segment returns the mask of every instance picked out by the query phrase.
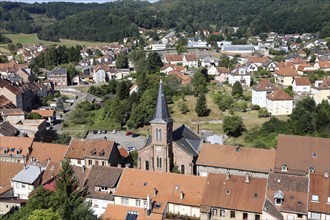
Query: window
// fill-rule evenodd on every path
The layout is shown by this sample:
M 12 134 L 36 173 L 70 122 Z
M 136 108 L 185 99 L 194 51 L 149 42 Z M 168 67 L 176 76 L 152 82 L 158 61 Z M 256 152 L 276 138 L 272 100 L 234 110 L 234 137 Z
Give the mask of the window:
M 311 215 L 311 219 L 321 219 L 321 214 L 319 213 L 312 212 Z
M 121 204 L 124 205 L 128 205 L 128 198 L 121 198 Z
M 225 217 L 225 210 L 221 209 L 220 212 L 220 217 Z
M 230 211 L 230 218 L 235 218 L 235 211 Z
M 77 161 L 77 164 L 81 164 L 81 160 L 79 158 Z
M 162 169 L 162 158 L 161 157 L 157 157 L 157 168 Z
M 106 166 L 106 162 L 104 161 L 102 161 L 102 166 Z
M 247 220 L 248 218 L 248 213 L 243 213 L 243 220 Z
M 99 165 L 99 161 L 95 161 L 95 165 Z
M 255 220 L 260 220 L 260 215 L 256 214 L 255 216 Z
M 158 128 L 156 128 L 156 140 L 157 142 L 159 138 L 158 135 Z
M 92 165 L 92 160 L 88 160 L 88 164 L 91 165 Z
M 330 197 L 327 197 L 327 203 L 330 204 Z
M 162 141 L 162 129 L 160 128 L 156 128 L 156 141 Z
M 303 214 L 297 214 L 298 219 L 299 218 L 303 218 Z
M 282 199 L 280 198 L 276 198 L 275 201 L 276 206 L 277 205 L 281 205 L 282 203 Z
M 330 220 L 330 215 L 326 214 L 326 218 L 324 219 L 329 220 Z
M 217 216 L 217 211 L 219 210 L 215 209 L 212 209 L 212 216 Z
M 137 199 L 136 202 L 135 202 L 137 207 L 140 207 L 141 205 L 141 200 Z
M 319 201 L 319 196 L 317 195 L 312 195 L 312 201 L 316 202 Z
M 26 188 L 25 184 L 21 184 L 23 190 L 24 189 Z

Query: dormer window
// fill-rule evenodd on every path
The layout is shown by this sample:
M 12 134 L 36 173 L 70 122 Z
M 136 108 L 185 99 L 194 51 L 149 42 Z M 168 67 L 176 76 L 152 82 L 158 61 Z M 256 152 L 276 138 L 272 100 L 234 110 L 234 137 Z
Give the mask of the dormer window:
M 313 167 L 310 167 L 309 169 L 309 173 L 314 173 L 315 171 Z
M 16 151 L 17 155 L 21 154 L 22 150 L 23 149 L 17 149 Z
M 4 154 L 7 154 L 9 150 L 10 149 L 4 148 Z
M 284 200 L 284 193 L 280 190 L 278 190 L 278 191 L 274 193 L 275 205 L 282 205 L 282 204 Z
M 282 165 L 282 170 L 280 171 L 285 172 L 289 171 L 288 170 L 288 169 L 287 165 Z
M 317 157 L 317 153 L 314 152 L 312 155 L 313 158 L 316 158 Z

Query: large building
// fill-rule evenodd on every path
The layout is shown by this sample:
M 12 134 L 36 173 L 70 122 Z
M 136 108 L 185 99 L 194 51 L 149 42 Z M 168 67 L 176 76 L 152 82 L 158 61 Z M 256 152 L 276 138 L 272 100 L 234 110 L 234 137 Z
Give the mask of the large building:
M 149 136 L 145 147 L 138 151 L 138 168 L 145 170 L 151 170 L 167 172 L 171 172 L 174 168 L 183 174 L 195 174 L 196 172 L 195 165 L 201 144 L 201 138 L 185 125 L 183 125 L 173 131 L 173 121 L 169 113 L 162 83 L 160 83 L 158 97 L 155 114 L 153 120 L 150 122 L 151 126 L 151 136 Z

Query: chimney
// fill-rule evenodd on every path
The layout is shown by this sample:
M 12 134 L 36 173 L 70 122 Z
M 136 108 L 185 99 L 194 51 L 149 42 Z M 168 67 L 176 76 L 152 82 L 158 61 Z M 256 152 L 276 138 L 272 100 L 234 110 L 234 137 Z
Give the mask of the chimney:
M 147 200 L 146 205 L 147 207 L 146 208 L 147 212 L 147 216 L 150 216 L 151 212 L 151 201 L 149 193 L 147 196 Z
M 154 195 L 155 196 L 156 196 L 158 192 L 157 188 L 155 188 L 153 189 Z
M 246 173 L 245 176 L 245 183 L 249 183 L 250 181 L 250 177 L 248 173 Z
M 185 195 L 183 191 L 181 191 L 180 194 L 180 199 L 183 200 L 184 199 L 184 195 Z
M 39 168 L 39 172 L 42 173 L 42 169 L 40 165 Z
M 86 172 L 85 171 L 85 165 L 82 165 L 82 173 Z
M 228 170 L 226 173 L 226 180 L 229 180 L 230 178 L 230 172 Z

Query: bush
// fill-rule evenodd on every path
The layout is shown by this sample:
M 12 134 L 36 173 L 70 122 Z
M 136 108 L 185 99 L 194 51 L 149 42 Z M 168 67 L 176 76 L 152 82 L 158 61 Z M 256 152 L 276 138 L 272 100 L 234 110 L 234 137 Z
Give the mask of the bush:
M 270 115 L 267 110 L 266 108 L 261 108 L 260 110 L 259 108 L 258 115 L 259 118 L 265 117 L 269 117 Z
M 253 105 L 252 108 L 252 110 L 260 110 L 260 106 L 258 105 Z

